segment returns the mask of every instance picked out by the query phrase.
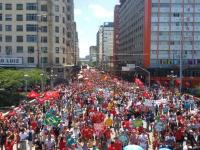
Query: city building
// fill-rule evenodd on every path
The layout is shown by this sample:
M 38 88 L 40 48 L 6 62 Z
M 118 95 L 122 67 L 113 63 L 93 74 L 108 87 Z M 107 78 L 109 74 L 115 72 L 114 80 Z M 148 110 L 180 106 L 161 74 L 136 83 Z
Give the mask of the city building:
M 96 38 L 97 52 L 97 65 L 100 69 L 101 68 L 103 61 L 103 26 L 100 26 L 99 31 L 98 30 Z
M 97 34 L 97 52 L 99 53 L 98 56 L 98 60 L 99 66 L 100 68 L 105 70 L 106 71 L 110 71 L 111 68 L 113 68 L 113 61 L 112 63 L 113 55 L 113 41 L 114 33 L 113 22 L 105 22 L 100 28 Z
M 183 84 L 190 82 L 190 84 L 199 84 L 200 80 L 200 25 L 200 1 L 194 0 L 136 0 L 132 1 L 126 0 L 121 0 L 120 9 L 120 23 L 119 44 L 119 48 L 116 53 L 118 65 L 121 67 L 127 64 L 134 64 L 145 68 L 150 71 L 152 80 L 162 80 L 160 81 L 171 80 L 166 76 L 171 75 L 171 70 L 177 77 L 181 77 Z
M 97 46 L 90 46 L 89 50 L 90 54 L 90 62 L 96 62 L 97 60 Z
M 112 61 L 114 66 L 112 67 L 114 67 L 113 70 L 118 71 L 117 68 L 118 70 L 117 65 L 117 54 L 119 47 L 119 38 L 120 22 L 120 17 L 119 15 L 120 5 L 116 5 L 114 9 L 114 35 L 113 40 L 114 38 L 113 45 L 113 59 Z
M 76 29 L 74 21 L 74 4 L 73 0 L 28 0 L 1 0 L 0 3 L 0 66 L 3 67 L 26 68 L 32 68 L 39 67 L 48 72 L 52 72 L 57 75 L 61 78 L 66 78 L 67 76 L 65 73 L 69 66 L 74 66 L 75 48 L 76 42 L 74 36 L 76 36 Z

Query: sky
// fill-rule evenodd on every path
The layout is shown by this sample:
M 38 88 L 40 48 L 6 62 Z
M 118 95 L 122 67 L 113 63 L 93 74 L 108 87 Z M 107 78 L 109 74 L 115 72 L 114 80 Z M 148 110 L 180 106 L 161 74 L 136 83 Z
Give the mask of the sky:
M 118 5 L 118 0 L 74 0 L 75 6 L 74 5 L 75 20 L 77 24 L 77 29 L 79 38 L 79 42 L 80 56 L 82 58 L 89 54 L 89 47 L 93 45 L 96 45 L 96 33 L 97 33 L 100 26 L 101 25 L 105 22 L 111 22 L 113 21 L 114 11 L 114 7 L 117 3 Z

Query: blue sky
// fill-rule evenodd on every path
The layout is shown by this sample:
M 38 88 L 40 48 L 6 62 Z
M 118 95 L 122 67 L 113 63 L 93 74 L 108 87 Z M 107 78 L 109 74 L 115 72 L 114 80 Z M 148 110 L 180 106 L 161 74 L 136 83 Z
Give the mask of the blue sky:
M 103 22 L 112 21 L 113 21 L 114 10 L 114 6 L 118 3 L 118 0 L 74 0 L 75 2 L 75 20 L 77 24 L 77 28 L 79 37 L 79 39 L 80 57 L 84 57 L 89 54 L 89 47 L 92 45 L 96 45 L 96 34 L 99 28 L 99 26 L 103 24 Z

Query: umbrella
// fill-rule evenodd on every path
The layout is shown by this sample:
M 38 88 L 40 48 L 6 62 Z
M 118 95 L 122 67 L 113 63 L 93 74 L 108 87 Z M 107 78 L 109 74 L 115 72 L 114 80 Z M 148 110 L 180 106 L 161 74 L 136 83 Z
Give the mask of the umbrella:
M 144 150 L 141 146 L 137 145 L 129 145 L 123 148 L 125 149 L 122 150 Z
M 28 93 L 27 96 L 29 99 L 34 99 L 40 96 L 40 94 L 36 93 L 38 92 L 32 91 Z

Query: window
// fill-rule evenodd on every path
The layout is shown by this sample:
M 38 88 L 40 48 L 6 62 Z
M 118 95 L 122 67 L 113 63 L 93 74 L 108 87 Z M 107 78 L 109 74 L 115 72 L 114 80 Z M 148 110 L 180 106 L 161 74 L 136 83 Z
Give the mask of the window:
M 2 42 L 2 35 L 0 35 L 0 42 Z
M 5 20 L 8 21 L 12 21 L 12 14 L 6 14 L 5 16 Z
M 55 63 L 58 64 L 59 64 L 59 57 L 56 57 L 55 59 Z
M 55 22 L 59 22 L 59 16 L 55 16 Z
M 37 3 L 27 3 L 26 5 L 26 9 L 29 10 L 37 10 Z
M 59 47 L 56 47 L 55 49 L 56 53 L 59 53 Z
M 70 38 L 71 38 L 71 32 L 67 32 L 67 37 Z
M 16 4 L 16 10 L 23 10 L 23 4 Z
M 59 37 L 55 37 L 56 44 L 57 43 L 59 43 Z
M 37 21 L 37 14 L 26 14 L 26 20 L 29 21 Z
M 48 5 L 45 4 L 41 5 L 41 11 L 47 11 L 47 6 Z
M 181 15 L 178 13 L 173 13 L 173 17 L 179 17 Z
M 23 42 L 23 36 L 17 36 L 17 37 L 16 41 L 19 42 Z
M 12 10 L 12 4 L 5 4 L 5 9 L 8 10 Z
M 23 25 L 17 25 L 16 27 L 16 31 L 23 31 Z
M 0 3 L 0 10 L 2 10 L 2 3 Z
M 41 62 L 44 63 L 48 63 L 48 58 L 46 57 L 41 57 Z
M 28 57 L 27 60 L 28 63 L 34 63 L 34 57 Z
M 55 28 L 55 32 L 58 33 L 59 33 L 59 27 L 57 25 Z
M 12 25 L 6 25 L 5 28 L 6 31 L 12 31 Z
M 2 14 L 0 14 L 0 21 L 2 21 Z
M 70 21 L 71 20 L 71 16 L 69 15 L 67 15 L 67 20 Z
M 35 35 L 27 35 L 26 40 L 27 38 L 27 42 L 35 42 L 33 43 L 37 42 L 37 36 Z
M 48 52 L 48 48 L 46 47 L 41 47 L 42 54 L 43 53 L 47 53 Z
M 42 36 L 41 39 L 41 43 L 47 43 L 47 37 L 46 36 Z
M 65 23 L 65 17 L 63 17 L 63 23 Z
M 42 26 L 41 28 L 41 32 L 45 32 L 46 34 L 47 30 L 47 26 Z
M 5 49 L 6 55 L 11 55 L 12 53 L 12 46 L 6 46 Z
M 28 53 L 34 53 L 34 47 L 33 46 L 29 46 L 28 49 Z
M 16 20 L 19 21 L 23 21 L 23 15 L 16 15 Z
M 17 46 L 17 51 L 15 52 L 19 53 L 23 53 L 23 46 Z
M 26 27 L 26 31 L 29 32 L 36 32 L 37 30 L 37 25 L 35 24 L 27 24 Z
M 55 5 L 55 12 L 59 12 L 59 5 Z
M 47 22 L 48 17 L 44 15 L 42 15 L 41 18 L 41 22 Z
M 5 36 L 5 41 L 8 42 L 12 42 L 12 36 Z
M 65 34 L 65 28 L 63 28 L 63 34 Z
M 63 58 L 63 65 L 65 62 L 65 58 Z
M 0 54 L 1 52 L 1 45 L 0 47 Z
M 63 44 L 65 44 L 65 38 L 63 38 Z
M 2 31 L 3 27 L 2 29 L 2 24 L 0 24 L 0 31 Z
M 65 7 L 62 7 L 62 12 L 65 13 Z

